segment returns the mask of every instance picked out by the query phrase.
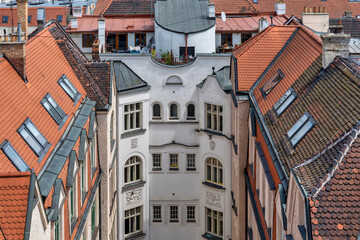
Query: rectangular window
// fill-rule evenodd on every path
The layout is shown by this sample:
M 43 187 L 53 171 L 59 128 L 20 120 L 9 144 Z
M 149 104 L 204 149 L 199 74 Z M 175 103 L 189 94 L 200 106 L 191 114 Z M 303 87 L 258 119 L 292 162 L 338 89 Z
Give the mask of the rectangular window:
M 178 215 L 178 206 L 170 206 L 170 222 L 179 222 Z
M 221 106 L 205 103 L 206 115 L 206 123 L 205 125 L 207 129 L 222 132 L 223 130 L 223 107 Z
M 80 99 L 81 95 L 78 91 L 70 81 L 65 74 L 58 80 L 58 83 L 63 89 L 71 99 L 75 103 Z
M 62 15 L 57 15 L 57 17 L 56 21 L 59 23 L 63 22 L 62 21 L 63 17 Z
M 190 60 L 194 58 L 195 56 L 195 47 L 189 47 L 188 45 L 187 50 L 187 56 L 188 60 L 190 57 Z M 184 58 L 185 57 L 185 53 L 186 47 L 180 47 L 179 52 L 179 54 L 180 58 Z
M 261 91 L 264 97 L 268 95 L 275 87 L 284 77 L 284 73 L 279 69 L 264 85 L 261 89 Z
M 178 154 L 170 154 L 170 166 L 169 170 L 176 171 L 180 170 L 179 169 L 178 160 Z
M 143 47 L 146 46 L 146 33 L 136 33 L 135 36 L 135 46 L 139 46 Z
M 51 145 L 35 126 L 29 118 L 20 126 L 20 127 L 17 131 L 30 147 L 35 154 L 39 157 L 40 161 L 44 156 L 48 150 Z
M 49 93 L 41 100 L 41 103 L 55 121 L 60 127 L 60 129 L 65 122 L 67 118 L 67 116 L 60 106 L 57 103 L 51 96 Z
M 5 140 L 0 146 L 1 149 L 7 157 L 17 169 L 21 172 L 29 171 L 30 169 L 29 167 L 19 154 L 13 147 L 9 141 L 7 140 Z
M 124 129 L 125 131 L 139 129 L 141 128 L 141 107 L 141 103 L 136 103 L 134 104 L 125 105 L 124 108 Z
M 31 23 L 32 17 L 32 15 L 29 15 L 28 18 L 28 23 Z
M 95 202 L 94 202 L 91 209 L 91 235 L 92 235 L 96 226 L 96 206 Z
M 82 34 L 82 47 L 92 47 L 93 43 L 95 39 L 95 38 L 94 34 Z
M 193 154 L 187 154 L 187 170 L 190 171 L 195 171 L 196 169 L 195 156 L 197 155 Z
M 162 170 L 161 161 L 161 154 L 152 154 L 153 162 L 153 166 L 152 170 L 154 171 L 158 171 Z
M 195 208 L 196 210 L 195 206 L 187 206 L 187 222 L 196 222 L 196 217 Z
M 8 23 L 8 16 L 3 16 L 2 19 L 2 23 Z
M 284 95 L 274 104 L 274 109 L 278 117 L 279 116 L 291 105 L 291 104 L 296 98 L 297 96 L 295 91 L 291 88 L 290 89 L 286 91 Z
M 213 235 L 220 237 L 224 236 L 223 235 L 223 213 L 207 208 L 205 209 L 206 213 L 206 232 Z
M 161 206 L 153 206 L 153 222 L 162 222 L 161 210 Z
M 241 43 L 244 43 L 245 42 L 252 37 L 252 33 L 241 33 Z
M 232 43 L 232 34 L 230 33 L 226 34 L 221 34 L 221 44 L 223 47 L 226 43 L 228 45 L 226 46 L 230 46 L 234 45 Z
M 128 236 L 142 231 L 142 207 L 137 207 L 125 211 L 125 236 Z
M 290 129 L 287 133 L 287 135 L 293 147 L 295 147 L 301 140 L 315 125 L 315 121 L 314 119 L 309 112 L 305 112 L 305 113 Z
M 92 175 L 90 176 L 93 176 L 97 168 L 96 159 L 95 142 L 96 144 L 96 142 L 94 137 L 90 143 L 90 156 L 91 172 Z

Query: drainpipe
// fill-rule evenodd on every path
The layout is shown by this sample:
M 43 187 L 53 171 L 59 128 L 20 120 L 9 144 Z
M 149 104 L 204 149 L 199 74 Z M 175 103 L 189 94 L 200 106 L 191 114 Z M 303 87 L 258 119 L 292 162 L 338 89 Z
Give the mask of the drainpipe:
M 188 34 L 186 32 L 185 37 L 185 64 L 187 61 L 187 57 L 188 59 L 187 52 L 187 44 L 188 46 L 187 41 Z

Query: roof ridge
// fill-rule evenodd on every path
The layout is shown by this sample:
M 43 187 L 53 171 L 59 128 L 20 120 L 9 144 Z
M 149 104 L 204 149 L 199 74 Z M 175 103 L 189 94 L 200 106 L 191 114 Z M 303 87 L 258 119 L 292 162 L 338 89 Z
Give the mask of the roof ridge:
M 113 1 L 114 0 L 110 0 L 106 7 L 100 12 L 100 16 L 103 15 L 110 6 Z

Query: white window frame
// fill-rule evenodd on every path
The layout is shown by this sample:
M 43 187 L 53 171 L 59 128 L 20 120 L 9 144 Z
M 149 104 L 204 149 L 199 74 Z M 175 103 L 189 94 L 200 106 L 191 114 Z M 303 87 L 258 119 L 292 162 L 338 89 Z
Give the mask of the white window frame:
M 142 161 L 140 157 L 136 156 L 131 156 L 126 162 L 124 166 L 124 184 L 130 184 L 136 182 L 138 182 L 142 180 Z M 139 177 L 137 179 L 137 172 Z M 131 173 L 133 177 L 132 179 L 131 177 Z M 138 168 L 137 170 L 137 166 L 139 166 Z M 139 174 L 138 172 L 139 170 Z
M 161 171 L 162 169 L 162 154 L 160 153 L 153 153 L 152 156 L 152 161 L 153 159 L 152 166 L 152 171 Z M 156 163 L 155 161 L 160 161 L 158 162 L 159 164 L 159 166 L 155 166 L 155 162 Z M 160 158 L 157 158 L 158 157 Z
M 196 119 L 196 107 L 194 103 L 191 102 L 187 104 L 186 107 L 186 120 L 191 121 L 197 120 Z M 189 116 L 189 106 L 192 105 L 193 105 L 194 109 L 194 116 Z
M 169 104 L 169 120 L 179 120 L 180 107 L 179 104 L 178 104 L 174 102 L 173 102 Z M 172 105 L 175 105 L 177 109 L 176 116 L 173 116 L 171 110 Z
M 72 235 L 71 229 L 72 221 L 73 220 L 73 218 L 75 222 L 78 217 L 78 199 L 77 176 L 75 176 L 75 180 L 72 186 L 70 187 L 69 192 L 68 200 L 69 212 L 69 221 L 70 231 Z M 71 202 L 73 196 L 73 216 L 71 216 Z M 72 191 L 72 195 L 71 193 Z
M 222 238 L 224 233 L 223 218 L 223 214 L 222 212 L 213 210 L 209 208 L 205 208 L 206 219 L 205 222 L 206 227 L 205 230 L 206 232 L 212 235 L 217 236 Z M 209 221 L 210 219 L 210 223 L 209 225 Z
M 141 102 L 137 102 L 137 103 L 128 104 L 124 105 L 124 131 L 130 131 L 140 129 L 142 128 L 142 104 Z M 131 125 L 131 120 L 133 123 L 133 125 Z
M 158 223 L 162 222 L 162 206 L 160 205 L 153 205 L 153 220 L 152 222 Z
M 187 171 L 196 171 L 196 154 L 186 154 L 187 162 L 186 161 L 187 167 Z M 192 162 L 193 164 L 190 163 Z
M 142 225 L 143 217 L 142 206 L 141 206 L 130 209 L 124 211 L 124 229 L 125 237 L 130 236 L 137 233 L 142 232 L 143 224 Z M 133 221 L 135 231 L 126 233 L 126 222 L 128 218 L 130 220 L 128 221 Z M 139 223 L 137 220 L 137 216 L 141 216 L 140 217 Z M 129 225 L 130 227 L 130 224 Z M 138 228 L 140 229 L 137 229 Z
M 196 221 L 196 213 L 197 207 L 194 205 L 187 205 L 186 208 L 186 218 L 188 223 L 195 223 Z M 195 209 L 191 210 L 188 208 L 192 208 L 192 207 Z M 189 216 L 194 216 L 190 218 L 189 217 Z
M 222 164 L 219 160 L 215 158 L 210 157 L 205 160 L 205 168 L 206 166 L 205 174 L 206 174 L 205 178 L 207 182 L 218 185 L 223 186 L 224 182 L 224 170 Z M 209 167 L 210 169 L 210 175 L 209 174 Z M 210 179 L 209 180 L 209 175 L 210 177 Z M 216 174 L 213 173 L 216 172 Z
M 169 170 L 172 171 L 179 171 L 179 154 L 175 153 L 171 153 L 170 155 L 169 153 Z
M 179 205 L 170 205 L 169 208 L 169 222 L 172 223 L 178 223 L 179 221 L 179 211 L 180 213 L 179 208 L 180 208 Z
M 205 128 L 210 130 L 212 131 L 223 132 L 223 117 L 224 107 L 222 106 L 213 104 L 205 103 Z
M 54 223 L 53 239 L 56 240 L 63 240 L 64 238 L 64 209 L 62 206 L 62 208 L 59 212 L 58 218 Z M 58 239 L 56 236 L 56 222 L 58 222 L 58 226 L 59 232 Z
M 152 110 L 152 120 L 162 120 L 162 105 L 158 102 L 154 102 L 156 103 L 153 103 L 151 110 Z M 155 116 L 154 113 L 155 113 L 154 108 L 155 105 L 159 105 L 160 109 L 160 116 Z

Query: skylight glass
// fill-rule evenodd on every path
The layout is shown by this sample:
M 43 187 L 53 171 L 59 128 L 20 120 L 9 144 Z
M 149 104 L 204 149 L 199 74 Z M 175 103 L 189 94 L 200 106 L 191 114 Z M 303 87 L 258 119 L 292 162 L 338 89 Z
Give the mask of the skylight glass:
M 279 69 L 264 85 L 261 89 L 262 94 L 265 95 L 264 97 L 270 93 L 275 87 L 284 77 L 284 73 Z
M 4 153 L 12 163 L 18 170 L 22 172 L 29 171 L 30 169 L 29 167 L 21 157 L 8 140 L 6 140 L 1 144 L 1 148 Z
M 78 91 L 66 76 L 67 75 L 63 75 L 58 81 L 59 84 L 63 89 L 69 96 L 72 100 L 73 102 L 77 102 L 79 99 L 81 95 Z
M 315 125 L 315 121 L 311 115 L 310 113 L 306 112 L 305 113 L 291 128 L 287 133 L 287 135 L 293 147 L 295 147 L 301 140 Z
M 42 158 L 43 156 L 49 148 L 50 144 L 35 126 L 29 118 L 19 127 L 18 131 L 19 133 L 27 143 L 37 156 Z
M 296 93 L 291 87 L 290 89 L 286 91 L 284 95 L 274 104 L 274 109 L 278 117 L 279 116 L 290 106 L 290 105 L 296 98 Z
M 58 125 L 62 126 L 62 125 L 65 121 L 67 117 L 65 113 L 57 103 L 51 96 L 49 93 L 41 100 L 41 103 L 44 107 L 49 113 Z

